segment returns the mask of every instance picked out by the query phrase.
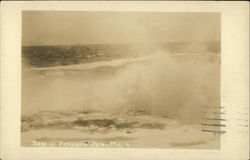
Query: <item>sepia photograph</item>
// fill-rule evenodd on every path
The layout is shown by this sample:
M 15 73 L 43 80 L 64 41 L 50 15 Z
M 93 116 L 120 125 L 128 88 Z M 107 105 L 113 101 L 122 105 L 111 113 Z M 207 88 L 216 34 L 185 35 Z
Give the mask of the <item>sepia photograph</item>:
M 22 11 L 22 35 L 21 61 L 22 65 L 21 100 L 21 146 L 26 147 L 84 147 L 107 148 L 131 148 L 220 149 L 220 137 L 223 133 L 221 121 L 221 116 L 223 108 L 220 104 L 220 64 L 221 42 L 221 14 L 214 12 L 138 12 L 80 11 Z
M 1 11 L 0 20 L 0 90 L 0 159 L 7 160 L 13 159 L 22 160 L 33 159 L 70 160 L 144 160 L 249 160 L 249 3 L 240 1 L 236 2 L 224 1 L 199 1 L 195 2 L 181 1 L 42 1 L 25 1 L 11 2 L 3 1 L 0 6 Z

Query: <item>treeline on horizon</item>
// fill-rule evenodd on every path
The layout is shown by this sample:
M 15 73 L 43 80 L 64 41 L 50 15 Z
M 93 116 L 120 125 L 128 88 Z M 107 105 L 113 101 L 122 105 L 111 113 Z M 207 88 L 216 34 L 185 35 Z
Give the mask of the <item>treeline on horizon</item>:
M 120 58 L 135 57 L 143 55 L 154 54 L 156 50 L 161 50 L 171 54 L 180 53 L 198 53 L 202 54 L 209 53 L 219 54 L 221 46 L 220 47 L 220 42 L 204 42 L 198 43 L 183 42 L 179 43 L 175 43 L 155 44 L 100 44 L 82 45 L 76 44 L 78 45 L 50 46 L 22 46 L 22 56 L 26 61 L 27 64 L 32 65 L 38 67 L 52 66 L 63 65 L 77 64 L 83 62 L 110 60 Z

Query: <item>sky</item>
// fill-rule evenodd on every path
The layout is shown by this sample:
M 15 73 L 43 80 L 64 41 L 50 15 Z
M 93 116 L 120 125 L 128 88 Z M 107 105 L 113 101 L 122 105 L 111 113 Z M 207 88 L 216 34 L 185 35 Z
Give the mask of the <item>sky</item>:
M 157 43 L 180 42 L 195 42 L 216 41 L 220 41 L 220 13 L 208 13 L 160 12 L 118 12 L 74 11 L 23 11 L 22 18 L 22 45 L 26 46 L 39 45 L 58 45 L 81 44 L 100 44 L 135 43 Z

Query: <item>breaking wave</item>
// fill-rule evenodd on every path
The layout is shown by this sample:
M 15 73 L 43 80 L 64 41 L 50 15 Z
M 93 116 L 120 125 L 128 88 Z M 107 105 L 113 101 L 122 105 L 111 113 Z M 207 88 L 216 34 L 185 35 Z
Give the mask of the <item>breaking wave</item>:
M 201 118 L 201 113 L 205 106 L 219 106 L 219 64 L 218 57 L 213 58 L 216 60 L 211 60 L 210 56 L 183 55 L 175 58 L 167 54 L 160 53 L 155 56 L 148 57 L 135 60 L 125 60 L 105 62 L 98 62 L 91 64 L 82 64 L 70 66 L 39 68 L 24 71 L 23 92 L 23 113 L 30 111 L 34 112 L 45 109 L 46 110 L 51 109 L 55 110 L 72 109 L 97 110 L 112 113 L 122 113 L 131 110 L 140 110 L 155 114 L 159 114 L 179 119 L 187 123 L 198 123 Z M 92 121 L 88 122 L 79 121 L 74 124 L 97 123 Z

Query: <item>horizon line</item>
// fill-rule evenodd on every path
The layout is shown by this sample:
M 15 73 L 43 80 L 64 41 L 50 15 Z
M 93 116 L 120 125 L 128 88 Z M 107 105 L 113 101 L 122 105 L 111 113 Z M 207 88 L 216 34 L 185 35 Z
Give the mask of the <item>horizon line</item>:
M 47 44 L 37 45 L 39 44 L 35 45 L 23 45 L 23 44 L 20 46 L 24 47 L 39 46 L 65 46 L 80 45 L 125 45 L 140 44 L 163 44 L 178 43 L 201 43 L 216 42 L 220 43 L 221 41 L 219 40 L 215 40 L 217 41 L 181 41 L 165 42 L 150 42 L 142 43 L 144 42 L 132 43 L 84 43 L 86 44 L 82 43 L 78 43 L 66 44 Z

